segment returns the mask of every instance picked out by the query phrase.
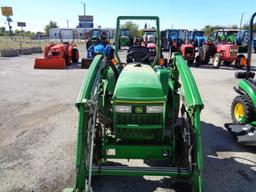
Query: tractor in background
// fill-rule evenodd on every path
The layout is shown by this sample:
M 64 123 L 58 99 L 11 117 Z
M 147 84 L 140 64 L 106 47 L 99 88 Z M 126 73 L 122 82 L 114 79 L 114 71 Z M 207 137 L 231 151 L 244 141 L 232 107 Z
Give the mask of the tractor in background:
M 107 40 L 108 38 L 109 40 L 109 32 L 105 30 L 96 28 L 95 28 L 91 30 L 86 38 L 87 39 L 86 44 L 86 49 L 88 50 L 91 45 L 94 45 L 100 42 L 103 42 Z
M 142 33 L 142 44 L 141 42 L 142 46 L 143 46 L 147 47 L 149 50 L 150 59 L 153 60 L 155 58 L 157 50 L 156 41 L 156 29 L 152 28 L 151 29 L 147 28 L 149 29 L 144 29 Z
M 177 29 L 166 29 L 168 30 L 161 31 L 161 46 L 163 47 L 161 47 L 163 51 L 167 51 L 170 52 L 168 51 L 174 52 L 179 49 L 177 48 L 180 47 L 182 43 L 182 39 L 179 39 L 178 36 L 179 30 Z
M 172 58 L 175 53 L 180 52 L 182 56 L 187 62 L 190 66 L 191 65 L 194 63 L 195 53 L 195 49 L 191 42 L 189 40 L 189 31 L 185 29 L 178 29 L 177 32 L 177 40 L 172 42 L 171 48 L 169 48 L 169 58 Z
M 225 124 L 225 126 L 235 137 L 240 144 L 248 145 L 252 146 L 256 146 L 256 80 L 254 79 L 255 73 L 250 71 L 252 53 L 253 31 L 253 24 L 256 13 L 254 13 L 250 19 L 249 32 L 248 55 L 248 60 L 247 65 L 246 72 L 236 72 L 235 77 L 241 79 L 238 87 L 234 87 L 234 89 L 239 95 L 234 98 L 231 107 L 231 115 L 233 122 L 232 124 Z
M 121 49 L 121 47 L 125 47 L 129 46 L 128 47 L 133 45 L 134 44 L 134 40 L 131 34 L 131 31 L 128 29 L 121 29 L 120 32 L 119 36 L 120 36 L 119 40 L 121 41 L 117 44 L 119 44 L 119 49 Z
M 189 34 L 189 39 L 191 43 L 192 43 L 195 48 L 196 51 L 196 49 L 198 50 L 201 46 L 202 48 L 203 43 L 207 41 L 207 39 L 204 35 L 204 32 L 202 31 L 193 30 L 195 31 L 190 31 Z
M 71 29 L 61 29 L 59 32 L 59 36 L 61 43 L 56 43 L 52 42 L 45 47 L 44 54 L 44 58 L 37 58 L 35 59 L 34 68 L 37 69 L 64 69 L 69 65 L 72 63 L 78 63 L 79 59 L 79 52 L 77 47 L 74 41 L 75 41 L 75 32 Z M 70 42 L 64 41 L 63 34 L 64 31 L 70 31 L 72 35 L 72 41 Z
M 236 41 L 236 43 L 239 47 L 239 53 L 243 52 L 247 52 L 248 50 L 248 44 L 249 34 L 248 30 L 239 30 L 237 34 Z
M 76 103 L 79 115 L 78 120 L 76 162 L 76 180 L 74 188 L 66 188 L 63 192 L 81 192 L 93 190 L 92 181 L 95 176 L 107 175 L 118 176 L 171 176 L 175 182 L 181 182 L 183 186 L 188 184 L 187 191 L 202 192 L 203 188 L 202 168 L 203 164 L 200 121 L 200 115 L 203 105 L 196 83 L 188 66 L 180 54 L 176 53 L 171 64 L 164 66 L 160 64 L 160 29 L 159 18 L 154 16 L 119 16 L 117 19 L 114 55 L 96 55 L 85 78 Z M 122 63 L 118 53 L 120 38 L 120 24 L 121 20 L 148 20 L 156 22 L 156 36 L 157 54 L 153 61 L 150 61 L 148 48 L 144 46 L 130 46 L 127 55 L 127 63 Z M 132 161 L 137 159 L 145 162 L 147 166 L 128 166 L 120 159 Z
M 220 29 L 222 30 L 216 30 L 212 33 L 210 35 L 207 42 L 205 42 L 199 50 L 199 54 L 196 58 L 196 66 L 204 65 L 209 63 L 211 57 L 212 59 L 213 57 L 213 66 L 214 68 L 218 68 L 220 67 L 222 63 L 226 66 L 230 66 L 233 62 L 235 62 L 234 66 L 239 69 L 244 67 L 245 65 L 246 67 L 246 57 L 242 54 L 238 54 L 238 47 L 237 45 L 233 43 L 235 37 L 233 36 L 228 35 L 228 33 L 225 33 L 224 29 Z
M 194 63 L 195 55 L 195 48 L 191 42 L 189 40 L 189 31 L 185 29 L 180 29 L 179 32 L 179 39 L 182 39 L 182 43 L 183 42 L 180 47 L 180 51 L 182 55 L 183 58 L 187 61 L 189 65 L 192 65 Z
M 93 40 L 95 40 L 90 46 L 87 50 L 87 58 L 82 58 L 81 68 L 89 69 L 87 68 L 89 68 L 92 61 L 96 54 L 101 54 L 105 55 L 113 53 L 113 49 L 110 43 L 110 32 L 106 30 L 100 30 L 101 32 L 101 34 L 100 38 L 96 38 Z

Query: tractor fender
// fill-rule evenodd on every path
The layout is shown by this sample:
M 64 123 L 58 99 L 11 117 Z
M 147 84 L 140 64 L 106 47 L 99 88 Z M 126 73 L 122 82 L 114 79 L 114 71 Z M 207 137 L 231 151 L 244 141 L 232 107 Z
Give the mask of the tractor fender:
M 249 84 L 248 80 L 241 80 L 239 83 L 239 89 L 241 90 L 250 97 L 255 107 L 256 105 L 256 90 Z

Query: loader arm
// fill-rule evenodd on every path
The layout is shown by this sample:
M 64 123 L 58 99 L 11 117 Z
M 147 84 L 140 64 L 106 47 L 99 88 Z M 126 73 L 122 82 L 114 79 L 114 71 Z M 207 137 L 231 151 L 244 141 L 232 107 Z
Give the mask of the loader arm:
M 173 67 L 177 69 L 181 82 L 182 93 L 183 99 L 184 104 L 191 120 L 192 126 L 194 128 L 195 134 L 195 140 L 196 154 L 194 154 L 194 158 L 196 159 L 196 165 L 194 166 L 193 177 L 194 181 L 193 182 L 194 187 L 198 192 L 203 191 L 202 186 L 203 181 L 202 180 L 203 157 L 202 152 L 201 132 L 200 121 L 200 113 L 204 106 L 197 86 L 192 74 L 192 73 L 186 62 L 182 57 L 180 54 L 176 54 L 174 58 L 174 65 Z

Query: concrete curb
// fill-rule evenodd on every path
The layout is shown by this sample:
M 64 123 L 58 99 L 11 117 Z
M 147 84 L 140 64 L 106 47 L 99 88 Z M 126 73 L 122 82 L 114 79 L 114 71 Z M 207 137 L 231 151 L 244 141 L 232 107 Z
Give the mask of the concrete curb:
M 32 52 L 35 53 L 42 53 L 42 51 L 41 47 L 32 47 Z
M 19 56 L 19 49 L 4 49 L 0 51 L 1 55 L 1 57 L 12 57 Z
M 32 48 L 24 48 L 20 49 L 20 54 L 25 55 L 33 54 L 31 53 L 33 52 Z

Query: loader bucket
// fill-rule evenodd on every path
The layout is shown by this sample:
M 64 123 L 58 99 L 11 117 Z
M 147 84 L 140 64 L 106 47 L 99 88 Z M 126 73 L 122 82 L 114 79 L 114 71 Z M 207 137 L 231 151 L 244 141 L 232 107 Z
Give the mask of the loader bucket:
M 65 69 L 66 67 L 65 60 L 61 58 L 37 58 L 35 59 L 34 68 L 37 69 Z

